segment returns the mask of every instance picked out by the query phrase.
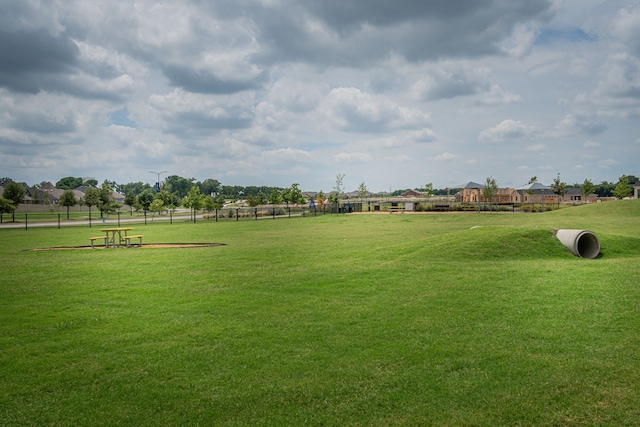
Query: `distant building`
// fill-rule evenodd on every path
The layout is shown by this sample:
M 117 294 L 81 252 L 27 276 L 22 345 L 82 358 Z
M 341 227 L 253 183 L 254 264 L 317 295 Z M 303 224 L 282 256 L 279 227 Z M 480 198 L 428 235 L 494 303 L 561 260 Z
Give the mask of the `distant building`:
M 411 189 L 401 194 L 401 197 L 422 197 L 425 195 L 421 192 L 416 190 Z

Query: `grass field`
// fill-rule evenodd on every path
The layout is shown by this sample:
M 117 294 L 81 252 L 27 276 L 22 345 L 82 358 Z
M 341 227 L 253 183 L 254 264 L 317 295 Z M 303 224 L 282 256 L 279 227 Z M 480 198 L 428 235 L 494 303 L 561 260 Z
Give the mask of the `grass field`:
M 34 248 L 85 245 L 96 232 L 84 227 L 0 231 L 0 425 L 323 425 L 327 426 L 500 425 L 639 425 L 640 413 L 640 201 L 634 200 L 575 207 L 542 214 L 412 214 L 348 215 L 236 222 L 158 223 L 136 227 L 147 243 L 214 242 L 225 245 L 203 248 L 30 251 Z M 551 233 L 555 228 L 590 228 L 600 239 L 601 257 L 591 260 L 574 257 Z

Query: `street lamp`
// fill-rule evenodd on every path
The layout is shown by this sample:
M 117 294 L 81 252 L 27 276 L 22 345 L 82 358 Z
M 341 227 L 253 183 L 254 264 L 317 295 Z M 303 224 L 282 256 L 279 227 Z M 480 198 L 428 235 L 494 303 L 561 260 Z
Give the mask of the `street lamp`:
M 160 174 L 168 172 L 168 171 L 164 170 L 166 171 L 155 172 L 157 171 L 150 171 L 149 173 L 157 174 L 156 189 L 157 192 L 161 191 L 160 190 Z

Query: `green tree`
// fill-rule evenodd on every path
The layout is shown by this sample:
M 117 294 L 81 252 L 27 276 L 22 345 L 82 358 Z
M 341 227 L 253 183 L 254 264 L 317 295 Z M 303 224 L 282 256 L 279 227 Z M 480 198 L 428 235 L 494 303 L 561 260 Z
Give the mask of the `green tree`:
M 155 198 L 154 191 L 150 188 L 145 190 L 137 196 L 137 201 L 140 205 L 144 211 L 150 210 L 149 209 L 151 204 Z
M 94 188 L 97 188 L 98 184 L 98 181 L 94 179 L 88 179 L 83 182 L 83 185 Z
M 204 196 L 200 193 L 200 189 L 195 185 L 193 185 L 186 196 L 183 198 L 182 205 L 188 209 L 192 210 L 193 214 L 193 218 L 195 219 L 196 211 L 202 207 L 203 201 Z
M 134 205 L 136 202 L 136 196 L 134 192 L 130 190 L 126 193 L 125 194 L 124 200 L 124 204 L 129 206 L 130 208 L 130 212 L 132 215 L 132 210 Z
M 216 209 L 216 202 L 214 198 L 210 195 L 205 195 L 203 199 L 203 202 L 202 207 L 208 212 L 210 212 Z
M 164 181 L 163 185 L 163 189 L 167 190 L 170 193 L 176 194 L 180 200 L 184 199 L 188 194 L 194 184 L 195 178 L 187 179 L 176 175 L 172 175 L 167 177 Z
M 490 176 L 486 178 L 485 186 L 483 190 L 483 194 L 484 198 L 489 200 L 490 208 L 491 210 L 493 196 L 494 197 L 497 193 L 498 189 L 498 185 L 496 180 L 491 176 Z
M 424 188 L 423 194 L 424 193 L 426 197 L 430 197 L 433 193 L 434 192 L 432 183 L 427 183 Z
M 90 187 L 86 189 L 84 197 L 84 203 L 89 209 L 89 213 L 91 216 L 91 207 L 94 206 L 98 206 L 100 202 L 100 196 L 99 192 L 96 188 L 92 187 Z
M 103 183 L 103 185 L 107 185 L 112 191 L 114 191 L 118 188 L 118 184 L 114 181 L 112 181 L 105 179 Z
M 157 212 L 160 216 L 160 213 L 166 209 L 164 203 L 162 199 L 156 198 L 152 202 L 149 207 L 149 210 L 154 213 L 154 217 Z
M 364 181 L 359 185 L 357 192 L 360 199 L 365 199 L 367 198 L 369 194 L 369 190 Z
M 15 222 L 15 210 L 23 201 L 26 194 L 25 188 L 21 185 L 13 181 L 8 183 L 5 187 L 3 191 L 2 198 L 11 201 L 15 207 L 12 213 L 12 221 Z
M 59 201 L 60 205 L 66 207 L 67 209 L 67 220 L 69 220 L 69 217 L 70 207 L 75 206 L 78 202 L 73 191 L 74 190 L 65 190 L 62 194 Z
M 270 193 L 268 198 L 268 202 L 274 205 L 282 203 L 283 198 L 281 193 L 277 188 L 273 188 Z
M 304 203 L 305 201 L 301 191 L 298 183 L 294 183 L 288 188 L 283 191 L 283 200 L 286 193 L 288 200 L 286 199 L 284 200 L 294 204 L 300 203 Z
M 258 197 L 254 196 L 250 194 L 250 195 L 247 196 L 247 201 L 250 207 L 255 207 L 261 204 L 259 200 Z
M 588 179 L 585 179 L 583 183 L 579 186 L 582 199 L 586 204 L 586 200 L 589 194 L 592 194 L 594 191 L 594 185 L 592 181 Z
M 98 191 L 98 198 L 99 200 L 96 206 L 100 209 L 101 216 L 107 215 L 115 211 L 120 206 L 115 200 L 113 196 L 113 191 L 107 183 L 103 183 L 101 187 Z
M 218 180 L 212 179 L 206 179 L 198 184 L 199 187 L 202 194 L 207 195 L 217 195 L 220 191 L 221 184 Z
M 136 182 L 134 183 L 130 183 L 117 185 L 116 191 L 122 194 L 126 194 L 132 192 L 135 196 L 139 195 L 143 191 L 147 189 L 153 189 L 148 183 Z
M 170 194 L 169 192 L 164 189 L 160 191 L 155 193 L 154 197 L 154 201 L 157 200 L 161 200 L 162 202 L 163 210 L 174 208 L 176 207 L 173 203 L 175 195 Z M 151 206 L 150 205 L 150 210 L 153 210 Z M 159 212 L 161 211 L 156 211 Z
M 79 187 L 83 185 L 83 179 L 78 177 L 78 178 L 68 176 L 70 177 L 65 177 L 59 180 L 55 185 L 56 188 L 66 190 L 71 190 Z
M 4 198 L 0 198 L 0 214 L 7 213 L 11 213 L 13 214 L 16 208 L 12 201 Z
M 560 174 L 558 173 L 551 187 L 552 192 L 558 196 L 558 206 L 560 206 L 560 198 L 566 194 L 567 183 L 561 181 L 560 176 Z
M 526 192 L 530 197 L 529 196 L 530 200 L 535 193 L 535 190 L 531 189 L 527 189 Z M 534 177 L 531 177 L 528 183 L 529 185 L 533 184 L 537 182 L 537 176 L 532 176 Z M 543 196 L 544 198 L 544 193 Z
M 624 175 L 620 177 L 613 191 L 613 195 L 618 199 L 622 199 L 626 197 L 630 197 L 633 191 L 633 188 L 629 182 L 629 176 Z
M 613 191 L 615 188 L 615 184 L 607 181 L 603 181 L 600 183 L 595 185 L 594 191 L 598 196 L 599 197 L 612 197 L 613 195 Z
M 343 197 L 344 191 L 343 181 L 344 181 L 345 174 L 337 174 L 336 177 L 336 183 L 334 187 L 334 190 L 336 194 L 338 200 L 339 200 Z

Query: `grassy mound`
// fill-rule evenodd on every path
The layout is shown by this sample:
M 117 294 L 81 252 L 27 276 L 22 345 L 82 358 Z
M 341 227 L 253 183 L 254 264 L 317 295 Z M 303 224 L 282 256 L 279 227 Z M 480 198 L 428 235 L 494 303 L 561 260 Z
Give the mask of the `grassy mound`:
M 638 334 L 640 223 L 639 200 L 583 206 L 540 214 L 350 215 L 221 223 L 152 224 L 143 228 L 146 242 L 218 241 L 225 244 L 215 248 L 78 251 L 22 251 L 29 248 L 82 245 L 90 234 L 87 228 L 20 230 L 0 230 L 3 272 L 0 276 L 0 414 L 5 425 L 81 424 L 86 425 L 303 425 L 635 425 L 640 417 L 640 338 Z M 555 228 L 592 229 L 600 239 L 603 256 L 593 261 L 575 257 L 552 235 Z

